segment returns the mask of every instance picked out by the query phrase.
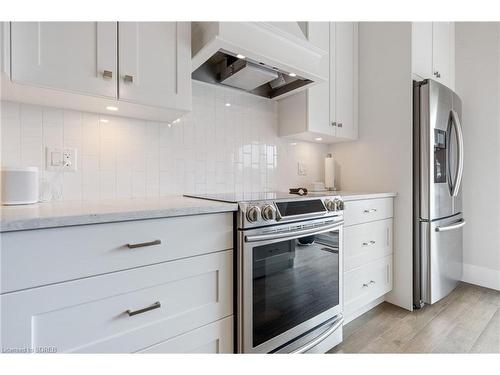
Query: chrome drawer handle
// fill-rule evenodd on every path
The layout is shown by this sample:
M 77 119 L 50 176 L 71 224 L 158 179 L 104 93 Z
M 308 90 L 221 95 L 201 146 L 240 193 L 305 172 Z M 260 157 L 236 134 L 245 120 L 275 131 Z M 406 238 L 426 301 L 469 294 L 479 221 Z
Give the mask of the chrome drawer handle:
M 367 247 L 365 246 L 375 245 L 376 243 L 377 242 L 372 240 L 368 242 L 364 242 L 363 241 L 362 246 Z
M 161 244 L 161 240 L 160 239 L 149 242 L 140 243 L 134 244 L 130 244 L 130 243 L 126 245 L 129 249 L 132 249 L 137 248 L 150 246 L 159 245 Z
M 104 70 L 103 73 L 103 78 L 106 79 L 112 79 L 113 75 L 112 71 L 106 70 Z
M 365 213 L 370 213 L 377 212 L 377 209 L 371 208 L 373 209 L 369 209 L 362 211 Z
M 369 285 L 367 283 L 363 283 L 362 287 L 365 288 L 363 287 L 368 287 Z
M 161 303 L 158 301 L 153 304 L 153 305 L 137 310 L 133 311 L 129 309 L 127 310 L 126 311 L 129 317 L 139 314 L 147 312 L 161 307 Z
M 134 79 L 135 78 L 131 75 L 124 75 L 123 80 L 124 78 L 124 82 L 129 83 L 133 83 Z
M 369 283 L 371 284 L 375 284 L 376 282 L 372 280 L 371 279 Z

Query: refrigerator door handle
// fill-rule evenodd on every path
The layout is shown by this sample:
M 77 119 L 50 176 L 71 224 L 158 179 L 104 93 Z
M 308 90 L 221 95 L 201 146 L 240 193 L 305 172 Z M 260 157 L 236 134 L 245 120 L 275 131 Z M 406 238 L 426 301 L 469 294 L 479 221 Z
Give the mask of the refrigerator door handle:
M 453 184 L 452 192 L 452 196 L 455 197 L 458 195 L 461 184 L 463 174 L 464 154 L 464 144 L 462 128 L 458 114 L 455 110 L 451 110 L 452 123 L 455 128 L 457 136 L 458 150 L 458 165 L 457 172 L 455 180 Z
M 436 232 L 442 232 L 449 231 L 461 228 L 466 224 L 466 220 L 462 219 L 461 220 L 453 224 L 447 226 L 441 227 L 442 226 L 437 226 L 435 229 Z

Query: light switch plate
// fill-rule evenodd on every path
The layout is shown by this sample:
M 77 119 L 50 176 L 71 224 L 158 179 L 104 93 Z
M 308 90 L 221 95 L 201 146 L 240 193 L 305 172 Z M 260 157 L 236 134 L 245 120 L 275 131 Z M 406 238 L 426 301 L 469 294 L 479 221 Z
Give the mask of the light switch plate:
M 306 167 L 304 163 L 298 162 L 297 169 L 298 167 L 297 172 L 299 176 L 303 176 L 307 175 L 306 171 Z

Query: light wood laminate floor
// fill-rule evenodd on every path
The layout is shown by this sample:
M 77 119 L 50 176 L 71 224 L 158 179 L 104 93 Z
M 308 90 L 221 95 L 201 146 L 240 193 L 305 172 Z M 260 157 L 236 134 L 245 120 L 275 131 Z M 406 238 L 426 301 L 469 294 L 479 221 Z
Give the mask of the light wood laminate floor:
M 344 326 L 344 342 L 333 349 L 330 353 L 486 353 L 500 353 L 500 292 L 461 282 L 451 294 L 433 305 L 411 312 L 385 302 L 371 310 Z

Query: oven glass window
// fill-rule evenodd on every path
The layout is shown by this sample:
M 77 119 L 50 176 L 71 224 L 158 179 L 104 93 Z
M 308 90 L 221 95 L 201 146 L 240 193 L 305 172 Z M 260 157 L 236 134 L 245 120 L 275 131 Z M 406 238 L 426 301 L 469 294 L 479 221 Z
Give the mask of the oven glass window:
M 339 304 L 339 230 L 331 232 L 253 247 L 253 346 L 255 347 L 288 330 Z

